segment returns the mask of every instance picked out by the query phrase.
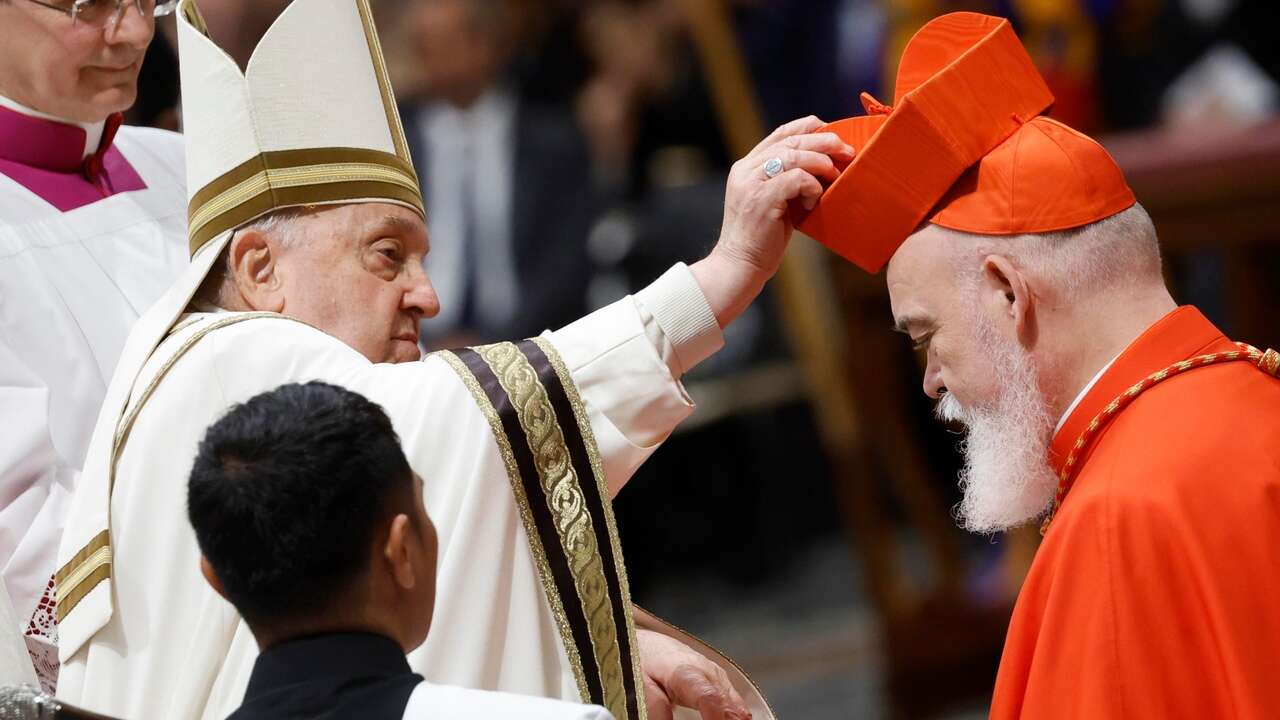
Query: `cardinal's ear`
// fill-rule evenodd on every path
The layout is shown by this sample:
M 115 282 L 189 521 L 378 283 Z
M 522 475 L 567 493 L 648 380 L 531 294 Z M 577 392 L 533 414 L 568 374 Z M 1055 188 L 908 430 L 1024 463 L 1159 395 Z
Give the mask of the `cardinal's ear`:
M 1035 318 L 1035 298 L 1025 274 L 1005 256 L 992 254 L 982 260 L 981 288 L 983 304 L 993 318 L 1011 323 L 1019 341 L 1025 348 L 1034 345 L 1036 335 Z

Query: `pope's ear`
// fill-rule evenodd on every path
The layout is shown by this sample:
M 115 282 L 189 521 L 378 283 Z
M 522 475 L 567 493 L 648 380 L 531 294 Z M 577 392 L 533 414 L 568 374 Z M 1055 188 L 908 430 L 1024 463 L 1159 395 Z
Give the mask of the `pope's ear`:
M 999 255 L 989 255 L 982 260 L 982 277 L 981 288 L 987 305 L 995 311 L 995 316 L 1006 318 L 1013 322 L 1019 340 L 1025 345 L 1030 345 L 1034 340 L 1035 329 L 1034 322 L 1034 310 L 1035 300 L 1025 274 L 1006 257 Z
M 202 575 L 214 590 L 226 600 L 226 593 L 223 584 L 208 559 L 202 554 L 200 558 L 200 567 Z
M 251 227 L 237 232 L 231 241 L 229 251 L 229 262 L 234 282 L 239 294 L 250 306 L 252 310 L 276 312 L 282 312 L 284 304 L 281 279 L 278 270 L 279 246 L 266 233 Z

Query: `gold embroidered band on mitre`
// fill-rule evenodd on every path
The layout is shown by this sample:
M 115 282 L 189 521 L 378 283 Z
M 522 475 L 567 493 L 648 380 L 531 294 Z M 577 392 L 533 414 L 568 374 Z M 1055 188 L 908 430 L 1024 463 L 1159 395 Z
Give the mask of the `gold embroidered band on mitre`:
M 196 193 L 189 202 L 188 230 L 192 255 L 209 240 L 274 210 L 312 204 L 327 204 L 383 198 L 410 206 L 425 216 L 419 184 L 412 163 L 393 154 L 362 148 L 308 148 L 261 153 L 220 176 Z

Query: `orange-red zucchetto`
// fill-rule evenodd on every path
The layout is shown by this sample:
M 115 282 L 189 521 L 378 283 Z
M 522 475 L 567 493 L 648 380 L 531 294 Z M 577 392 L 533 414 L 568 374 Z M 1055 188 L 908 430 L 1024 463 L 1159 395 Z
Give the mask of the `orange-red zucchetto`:
M 1052 95 L 1006 19 L 960 11 L 934 18 L 910 39 L 901 57 L 892 107 L 863 94 L 866 115 L 833 122 L 823 129 L 836 133 L 855 148 L 856 156 L 796 227 L 869 272 L 879 272 L 904 240 L 926 220 L 956 230 L 985 234 L 1017 234 L 1061 230 L 1094 222 L 1131 206 L 1135 201 L 1118 167 L 1102 147 L 1088 137 L 1041 115 L 1053 102 Z

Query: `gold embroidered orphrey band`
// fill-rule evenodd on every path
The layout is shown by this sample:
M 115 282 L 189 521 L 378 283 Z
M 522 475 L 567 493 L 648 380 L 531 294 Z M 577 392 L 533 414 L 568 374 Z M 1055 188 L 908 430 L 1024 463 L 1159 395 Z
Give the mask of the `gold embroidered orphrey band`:
M 458 373 L 489 422 L 503 459 L 544 589 L 584 702 L 605 706 L 619 720 L 647 719 L 629 588 L 615 522 L 600 457 L 581 397 L 556 350 L 542 338 L 443 352 L 438 354 Z
M 110 579 L 112 567 L 112 555 L 109 526 L 96 535 L 54 574 L 56 618 L 61 623 L 86 595 L 101 583 Z M 236 314 L 216 320 L 193 333 L 162 365 L 118 423 L 113 440 L 112 453 L 108 471 L 109 495 L 114 486 L 116 464 L 133 424 L 144 405 L 176 362 L 209 333 L 236 323 L 259 318 L 291 319 L 275 313 L 265 312 L 250 312 Z M 171 330 L 170 334 L 191 325 L 183 322 Z

